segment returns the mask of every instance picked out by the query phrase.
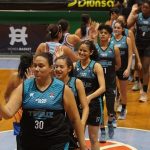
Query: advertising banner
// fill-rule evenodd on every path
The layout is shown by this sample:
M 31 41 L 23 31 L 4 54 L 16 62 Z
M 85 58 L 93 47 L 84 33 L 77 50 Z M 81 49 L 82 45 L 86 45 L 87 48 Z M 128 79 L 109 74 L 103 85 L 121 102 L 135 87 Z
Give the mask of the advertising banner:
M 41 42 L 45 42 L 46 32 L 47 25 L 35 25 L 33 24 L 29 25 L 23 24 L 25 25 L 0 25 L 0 53 L 7 53 L 5 54 L 14 53 L 25 52 L 25 51 L 34 53 L 37 47 Z

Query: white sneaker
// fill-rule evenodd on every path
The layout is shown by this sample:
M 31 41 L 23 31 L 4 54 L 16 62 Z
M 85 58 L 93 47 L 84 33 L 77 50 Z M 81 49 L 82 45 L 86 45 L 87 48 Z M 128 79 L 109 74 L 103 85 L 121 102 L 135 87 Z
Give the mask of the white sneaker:
M 132 89 L 134 91 L 139 91 L 140 89 L 140 87 L 138 81 L 135 81 L 133 86 Z
M 117 112 L 121 112 L 122 108 L 122 107 L 121 103 L 117 108 Z
M 148 98 L 146 93 L 144 91 L 140 96 L 139 101 L 142 102 L 146 102 Z

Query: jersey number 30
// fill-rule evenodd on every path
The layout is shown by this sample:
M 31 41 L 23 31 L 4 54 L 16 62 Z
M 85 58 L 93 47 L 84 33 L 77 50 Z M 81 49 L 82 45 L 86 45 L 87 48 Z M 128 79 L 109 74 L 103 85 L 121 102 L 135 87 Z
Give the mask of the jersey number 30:
M 43 129 L 44 125 L 44 122 L 42 121 L 36 120 L 35 123 L 35 129 Z

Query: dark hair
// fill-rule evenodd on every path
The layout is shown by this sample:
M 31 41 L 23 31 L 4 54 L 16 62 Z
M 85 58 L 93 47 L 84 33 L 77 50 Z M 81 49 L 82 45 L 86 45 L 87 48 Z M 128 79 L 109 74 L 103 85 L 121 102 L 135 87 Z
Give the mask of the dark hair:
M 61 25 L 62 32 L 64 32 L 68 29 L 69 25 L 69 22 L 68 21 L 64 19 L 60 19 L 58 22 L 58 25 Z
M 115 7 L 111 9 L 110 8 L 110 13 L 114 13 L 113 12 L 117 14 L 119 14 L 120 13 L 119 8 Z
M 142 3 L 142 4 L 147 3 L 149 6 L 150 4 L 150 0 L 143 0 Z
M 61 25 L 54 24 L 50 24 L 47 28 L 47 36 L 46 34 L 47 41 L 52 40 L 58 37 L 59 32 L 62 32 Z
M 81 25 L 80 29 L 81 27 L 81 35 L 84 37 L 86 34 L 86 30 L 88 22 L 89 24 L 90 16 L 87 14 L 82 14 L 81 17 L 81 23 L 82 21 Z
M 20 57 L 20 62 L 18 68 L 18 75 L 21 79 L 25 78 L 24 79 L 26 78 L 25 72 L 26 73 L 28 68 L 31 67 L 31 66 L 33 62 L 33 55 L 29 53 L 24 53 L 26 54 L 22 54 Z
M 114 27 L 116 23 L 119 23 L 124 30 L 125 26 L 123 22 L 118 20 L 114 23 Z M 122 35 L 125 36 L 125 32 L 123 30 Z
M 53 64 L 53 55 L 50 53 L 46 52 L 42 52 L 40 53 L 35 55 L 34 58 L 39 57 L 37 56 L 45 57 L 43 58 L 47 59 L 49 66 L 52 66 Z
M 124 18 L 125 22 L 124 27 L 127 28 L 127 19 L 125 15 L 121 14 L 117 17 L 122 16 Z M 117 19 L 117 21 L 119 21 L 124 22 L 122 21 Z
M 89 48 L 90 52 L 94 51 L 93 52 L 92 55 L 90 57 L 91 59 L 96 61 L 98 57 L 98 52 L 96 48 L 94 43 L 92 42 L 94 41 L 89 40 L 85 40 L 81 42 L 79 48 L 82 44 L 86 44 Z
M 73 68 L 73 63 L 71 59 L 68 57 L 64 55 L 61 56 L 56 58 L 55 61 L 55 62 L 60 59 L 62 59 L 66 61 L 67 67 L 72 67 L 72 69 L 69 73 L 69 76 L 73 76 L 73 70 L 74 66 Z
M 110 35 L 112 32 L 112 27 L 109 25 L 101 24 L 98 29 L 100 31 L 104 29 L 108 31 Z
M 67 31 L 69 27 L 69 22 L 67 20 L 63 19 L 62 19 L 58 21 L 58 25 L 60 25 L 63 33 Z M 62 37 L 59 42 L 62 43 L 64 39 L 64 35 L 62 35 Z

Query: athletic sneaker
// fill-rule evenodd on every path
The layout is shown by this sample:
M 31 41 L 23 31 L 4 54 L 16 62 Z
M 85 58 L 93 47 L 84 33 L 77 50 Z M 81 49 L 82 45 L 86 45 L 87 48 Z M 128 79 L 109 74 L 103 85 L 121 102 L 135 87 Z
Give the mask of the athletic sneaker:
M 112 124 L 114 128 L 117 128 L 117 121 L 115 117 L 114 117 L 112 121 Z
M 142 102 L 146 102 L 148 98 L 146 93 L 144 91 L 140 96 L 139 101 Z
M 112 139 L 114 135 L 114 128 L 112 124 L 108 124 L 108 134 L 110 139 Z
M 121 112 L 122 108 L 122 107 L 121 103 L 117 108 L 117 112 Z
M 127 110 L 126 109 L 122 109 L 118 118 L 120 120 L 125 120 L 126 118 Z
M 102 143 L 106 143 L 106 138 L 107 140 L 106 136 L 106 132 L 105 131 L 101 131 L 100 139 L 99 142 Z
M 134 91 L 139 91 L 140 89 L 139 82 L 137 81 L 135 81 L 133 86 L 132 89 Z

